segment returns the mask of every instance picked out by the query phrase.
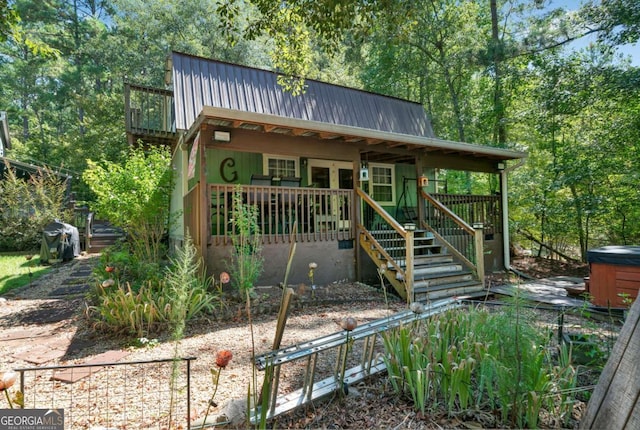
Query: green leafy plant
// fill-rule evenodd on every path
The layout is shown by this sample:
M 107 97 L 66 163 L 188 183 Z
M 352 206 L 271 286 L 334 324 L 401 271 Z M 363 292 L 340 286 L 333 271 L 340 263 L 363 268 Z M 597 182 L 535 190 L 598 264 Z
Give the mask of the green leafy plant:
M 238 290 L 242 299 L 247 293 L 251 294 L 257 280 L 262 272 L 263 267 L 263 263 L 261 239 L 261 234 L 257 220 L 258 218 L 257 207 L 243 203 L 241 190 L 238 188 L 233 195 L 232 221 L 234 226 L 235 233 L 232 237 L 232 242 L 233 246 L 229 272 L 230 270 L 234 285 Z
M 548 342 L 548 333 L 535 327 L 520 305 L 513 304 L 497 312 L 489 312 L 485 309 L 475 308 L 448 311 L 430 319 L 397 328 L 384 334 L 385 360 L 392 388 L 398 393 L 409 397 L 417 410 L 425 415 L 429 406 L 445 405 L 451 415 L 473 406 L 480 408 L 484 406 L 499 410 L 501 422 L 519 427 L 536 427 L 541 410 L 567 415 L 572 400 L 570 394 L 576 383 L 576 373 L 566 349 L 560 349 L 560 358 L 553 359 Z
M 83 178 L 96 196 L 96 201 L 93 206 L 96 212 L 124 230 L 131 245 L 132 252 L 139 260 L 155 262 L 159 261 L 164 251 L 162 241 L 170 222 L 168 197 L 171 191 L 172 174 L 169 149 L 155 148 L 131 149 L 123 166 L 109 161 L 101 164 L 88 160 L 88 169 L 83 173 Z
M 5 172 L 6 176 L 0 183 L 0 250 L 7 251 L 26 251 L 39 249 L 41 241 L 43 228 L 49 223 L 57 219 L 68 223 L 72 218 L 72 213 L 65 205 L 66 182 L 49 170 L 43 169 L 31 175 L 27 180 L 17 177 L 15 171 L 6 163 Z
M 213 279 L 202 274 L 201 263 L 196 258 L 196 251 L 188 236 L 184 245 L 176 251 L 176 257 L 170 260 L 169 266 L 165 269 L 164 278 L 145 281 L 135 289 L 118 274 L 119 263 L 114 262 L 99 271 L 107 278 L 98 284 L 93 293 L 96 304 L 90 307 L 88 312 L 95 321 L 96 328 L 113 332 L 134 335 L 139 338 L 168 328 L 174 340 L 182 338 L 185 323 L 202 313 L 211 311 L 222 300 L 219 289 L 212 288 Z M 221 275 L 220 279 L 228 281 L 228 276 Z

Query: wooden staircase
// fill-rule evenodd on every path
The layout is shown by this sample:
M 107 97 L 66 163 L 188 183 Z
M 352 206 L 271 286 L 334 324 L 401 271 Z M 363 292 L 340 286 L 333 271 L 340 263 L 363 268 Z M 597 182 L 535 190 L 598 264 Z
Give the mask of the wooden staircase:
M 469 269 L 455 258 L 448 250 L 446 246 L 440 244 L 432 233 L 426 230 L 417 230 L 413 232 L 413 255 L 407 256 L 406 239 L 395 230 L 379 230 L 375 231 L 362 232 L 360 244 L 398 293 L 405 299 L 409 296 L 410 301 L 424 302 L 445 297 L 480 294 L 484 288 L 482 281 L 478 279 L 476 273 Z M 412 277 L 413 283 L 404 282 L 407 275 Z M 407 261 L 413 261 L 412 267 L 407 268 Z M 412 292 L 409 286 L 413 286 Z
M 89 253 L 101 253 L 106 248 L 113 245 L 124 236 L 124 233 L 119 229 L 111 225 L 108 221 L 100 220 L 93 220 L 90 230 L 88 245 L 86 251 Z

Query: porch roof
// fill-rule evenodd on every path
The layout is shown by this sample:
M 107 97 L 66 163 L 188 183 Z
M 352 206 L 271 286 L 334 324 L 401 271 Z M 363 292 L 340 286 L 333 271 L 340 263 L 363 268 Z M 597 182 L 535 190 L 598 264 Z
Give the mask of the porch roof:
M 469 157 L 493 161 L 511 160 L 525 158 L 527 153 L 494 147 L 444 140 L 435 137 L 428 116 L 420 104 L 395 98 L 311 80 L 305 80 L 306 92 L 296 97 L 284 90 L 277 82 L 277 73 L 217 61 L 174 52 L 171 57 L 171 65 L 177 130 L 187 130 L 184 137 L 187 142 L 203 123 L 226 129 L 239 128 L 337 141 L 359 146 L 362 154 L 370 161 L 389 162 L 415 162 L 415 156 L 422 154 Z
M 526 158 L 527 153 L 506 149 L 445 140 L 431 137 L 424 137 L 366 129 L 357 127 L 324 123 L 315 121 L 303 120 L 217 107 L 204 106 L 199 116 L 184 136 L 184 141 L 188 141 L 200 128 L 203 123 L 222 128 L 242 128 L 289 135 L 313 137 L 325 140 L 336 140 L 360 146 L 361 152 L 370 161 L 399 163 L 404 162 L 413 163 L 416 155 L 427 153 L 434 155 L 454 155 L 496 161 L 502 161 Z

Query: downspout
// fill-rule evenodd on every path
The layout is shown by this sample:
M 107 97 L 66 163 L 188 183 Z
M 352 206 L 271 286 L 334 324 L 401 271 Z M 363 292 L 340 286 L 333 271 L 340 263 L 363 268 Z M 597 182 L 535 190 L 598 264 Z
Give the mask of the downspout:
M 502 213 L 503 247 L 503 262 L 506 271 L 513 271 L 518 274 L 511 266 L 510 261 L 510 252 L 509 229 L 508 197 L 507 174 L 524 164 L 524 159 L 521 159 L 518 163 L 501 171 L 500 174 L 501 196 Z

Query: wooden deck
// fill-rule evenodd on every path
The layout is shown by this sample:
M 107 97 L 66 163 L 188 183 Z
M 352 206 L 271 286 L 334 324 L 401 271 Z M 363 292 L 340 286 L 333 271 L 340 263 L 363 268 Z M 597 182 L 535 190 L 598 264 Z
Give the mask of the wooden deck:
M 563 276 L 558 277 L 548 278 L 528 281 L 520 284 L 496 286 L 490 287 L 489 291 L 495 294 L 502 295 L 514 296 L 519 293 L 521 297 L 528 300 L 556 306 L 575 307 L 581 307 L 585 305 L 585 299 L 570 296 L 569 291 L 576 292 L 584 289 L 584 282 L 582 278 L 575 278 Z

